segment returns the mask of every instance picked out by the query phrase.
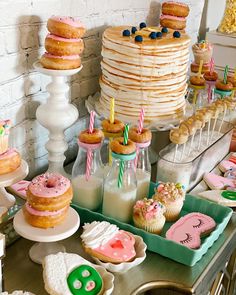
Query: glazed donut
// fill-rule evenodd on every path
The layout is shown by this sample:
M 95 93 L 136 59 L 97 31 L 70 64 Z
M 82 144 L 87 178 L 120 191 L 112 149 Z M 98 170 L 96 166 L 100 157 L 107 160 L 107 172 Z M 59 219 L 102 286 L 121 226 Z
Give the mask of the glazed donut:
M 65 70 L 79 68 L 81 65 L 81 60 L 79 55 L 61 56 L 57 56 L 50 54 L 46 52 L 40 59 L 40 62 L 44 68 L 58 70 Z
M 217 72 L 213 71 L 212 70 L 212 74 L 210 71 L 206 71 L 203 76 L 206 81 L 216 81 L 218 79 L 218 75 Z
M 203 108 L 205 109 L 201 109 L 197 111 L 196 111 L 195 115 L 203 119 L 204 119 L 205 122 L 207 122 L 213 117 L 214 113 L 212 110 L 208 109 L 207 109 Z
M 191 135 L 195 134 L 195 133 L 197 129 L 196 123 L 192 120 L 186 119 L 188 120 L 183 121 L 180 125 L 180 129 L 184 127 L 181 126 L 184 125 L 186 126 L 188 130 L 188 134 Z
M 199 68 L 199 64 L 193 63 L 191 63 L 191 72 L 196 73 L 198 73 Z M 208 63 L 204 64 L 203 63 L 202 69 L 202 73 L 204 73 L 210 70 L 210 64 Z
M 190 78 L 190 82 L 192 85 L 199 86 L 203 86 L 205 85 L 205 81 L 204 78 L 197 76 L 191 76 Z
M 169 2 L 164 2 L 162 5 L 162 13 L 164 14 L 181 17 L 187 17 L 189 13 L 189 6 L 183 3 L 171 1 Z
M 140 135 L 138 132 L 138 128 L 135 126 L 133 127 L 131 127 L 129 131 L 129 138 L 136 143 L 143 143 L 151 141 L 152 137 L 152 134 L 150 130 L 144 127 Z
M 104 135 L 103 132 L 99 129 L 94 128 L 92 133 L 89 133 L 89 129 L 81 131 L 80 135 L 79 136 L 79 140 L 84 143 L 91 144 L 102 143 L 100 142 L 104 139 Z
M 177 30 L 181 30 L 185 29 L 186 25 L 186 18 L 182 17 L 173 16 L 169 15 L 166 15 L 162 14 L 160 18 L 160 25 L 163 27 L 172 28 L 170 29 Z
M 79 55 L 83 52 L 84 48 L 84 44 L 82 39 L 69 39 L 50 34 L 49 33 L 46 37 L 45 42 L 45 47 L 47 52 L 54 55 L 59 56 L 75 55 Z
M 226 85 L 222 80 L 217 80 L 215 85 L 216 89 L 224 91 L 231 91 L 233 88 L 233 84 L 231 82 L 227 81 Z
M 184 121 L 179 125 L 178 130 L 179 128 L 180 132 L 185 133 L 189 135 L 190 135 L 189 132 L 189 131 L 188 127 L 184 124 L 182 124 Z
M 190 117 L 189 117 L 187 121 L 191 122 L 195 122 L 194 123 L 196 127 L 196 129 L 200 129 L 204 127 L 205 126 L 205 122 L 202 116 L 198 115 L 194 115 Z
M 174 129 L 170 131 L 169 135 L 170 141 L 176 144 L 183 144 L 187 142 L 188 140 L 188 134 L 184 132 L 183 132 L 179 129 Z
M 6 152 L 0 155 L 0 175 L 2 175 L 13 172 L 14 171 L 21 165 L 21 159 L 20 155 L 15 149 L 9 148 Z
M 101 124 L 103 129 L 105 132 L 114 133 L 119 133 L 123 131 L 124 129 L 124 125 L 120 120 L 114 119 L 114 123 L 111 123 L 110 120 L 106 119 L 104 120 L 103 120 Z
M 52 34 L 62 37 L 67 38 L 75 38 L 77 39 L 83 37 L 83 36 L 85 32 L 85 28 L 83 24 L 77 19 L 72 17 L 67 17 L 53 16 L 48 19 L 47 25 L 48 31 Z
M 227 81 L 233 84 L 233 87 L 236 87 L 236 80 L 234 76 L 235 75 L 228 75 L 227 77 Z
M 115 138 L 111 143 L 110 147 L 112 151 L 113 152 L 119 154 L 123 154 L 125 155 L 134 153 L 136 150 L 136 146 L 134 142 L 129 139 L 127 145 L 123 145 L 124 139 L 123 137 L 118 137 L 120 138 Z
M 26 193 L 27 197 L 27 201 L 23 209 L 23 211 L 26 221 L 31 225 L 36 227 L 45 228 L 53 227 L 63 222 L 67 214 L 69 206 L 73 196 L 72 188 L 69 180 L 61 175 L 60 174 L 46 173 L 34 178 L 29 185 Z

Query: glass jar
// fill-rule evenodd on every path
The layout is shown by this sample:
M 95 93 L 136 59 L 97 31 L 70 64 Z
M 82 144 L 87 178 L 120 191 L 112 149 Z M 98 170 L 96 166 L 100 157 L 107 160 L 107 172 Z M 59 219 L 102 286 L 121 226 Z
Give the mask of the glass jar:
M 149 158 L 148 148 L 150 145 L 150 140 L 149 142 L 141 143 L 135 143 L 136 145 L 136 157 L 134 161 L 136 169 L 137 187 L 137 195 L 136 199 L 139 200 L 148 197 L 150 183 L 151 173 L 151 164 Z
M 207 105 L 208 105 L 208 101 L 207 96 L 208 98 L 207 92 L 205 86 L 197 86 L 190 84 L 189 87 L 187 97 L 188 102 L 193 106 L 194 112 L 200 108 L 202 108 Z
M 107 132 L 103 130 L 103 131 L 105 138 L 101 151 L 101 155 L 103 164 L 111 166 L 112 162 L 111 152 L 110 148 L 110 144 L 113 139 L 118 137 L 122 137 L 123 133 L 124 132 L 114 133 Z
M 214 100 L 221 99 L 228 96 L 231 96 L 232 92 L 232 90 L 227 91 L 221 90 L 214 88 Z
M 104 185 L 103 206 L 102 211 L 104 215 L 109 216 L 118 220 L 122 222 L 130 222 L 132 219 L 132 214 L 134 203 L 135 205 L 137 190 L 137 182 L 135 173 L 134 168 L 134 160 L 136 156 L 135 152 L 131 154 L 127 155 L 117 154 L 112 152 L 112 166 L 105 180 Z
M 96 210 L 100 206 L 102 202 L 103 188 L 103 163 L 102 165 L 100 150 L 101 150 L 102 142 L 97 144 L 89 144 L 78 141 L 79 149 L 77 157 L 72 170 L 72 183 L 74 195 L 73 200 L 74 203 L 82 207 L 92 210 Z
M 212 103 L 214 99 L 214 90 L 216 81 L 206 81 L 206 85 L 207 97 L 208 104 Z

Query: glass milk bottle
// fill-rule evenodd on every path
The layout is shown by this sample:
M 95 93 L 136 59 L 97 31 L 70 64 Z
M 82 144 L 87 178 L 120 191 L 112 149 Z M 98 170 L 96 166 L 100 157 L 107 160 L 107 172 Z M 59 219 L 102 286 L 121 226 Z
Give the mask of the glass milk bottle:
M 82 207 L 92 210 L 96 210 L 100 206 L 102 202 L 103 188 L 103 165 L 101 159 L 100 151 L 102 144 L 102 142 L 94 144 L 89 144 L 82 142 L 78 140 L 79 149 L 77 158 L 74 164 L 72 171 L 72 181 L 74 197 L 73 198 L 73 203 Z
M 206 89 L 205 86 L 201 86 L 189 85 L 189 87 L 187 97 L 188 102 L 193 106 L 194 111 L 195 111 L 207 105 L 208 105 L 208 94 Z
M 104 183 L 104 187 L 103 206 L 102 211 L 104 215 L 114 218 L 122 222 L 129 223 L 132 219 L 133 206 L 134 206 L 136 200 L 137 186 L 137 182 L 133 164 L 133 160 L 137 157 L 135 151 L 131 154 L 119 154 L 112 152 L 112 165 L 111 169 L 106 178 Z

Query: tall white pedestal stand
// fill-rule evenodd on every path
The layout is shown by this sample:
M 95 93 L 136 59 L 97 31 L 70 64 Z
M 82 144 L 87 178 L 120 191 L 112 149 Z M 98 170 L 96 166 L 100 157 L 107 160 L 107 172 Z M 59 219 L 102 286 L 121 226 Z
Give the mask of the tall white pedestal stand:
M 0 206 L 7 207 L 8 209 L 14 205 L 16 200 L 15 201 L 15 197 L 6 191 L 5 187 L 7 187 L 16 183 L 22 180 L 27 176 L 29 171 L 28 166 L 28 165 L 23 159 L 21 162 L 21 166 L 14 171 L 13 172 L 2 175 L 0 175 Z
M 51 172 L 57 172 L 63 175 L 66 175 L 63 165 L 65 158 L 64 152 L 68 149 L 68 145 L 65 139 L 64 131 L 72 125 L 78 118 L 78 110 L 74 105 L 70 104 L 67 95 L 69 91 L 69 87 L 66 82 L 65 78 L 81 71 L 82 67 L 70 70 L 52 70 L 43 68 L 39 61 L 34 63 L 35 69 L 39 72 L 46 75 L 51 76 L 52 82 L 48 84 L 47 89 L 49 96 L 47 100 L 46 104 L 41 104 L 38 108 L 36 112 L 36 117 L 40 124 L 49 130 L 49 140 L 46 144 L 46 148 L 48 152 L 48 160 L 49 164 L 48 171 Z
M 43 229 L 34 227 L 27 223 L 24 217 L 22 209 L 18 211 L 14 218 L 13 225 L 16 232 L 23 237 L 29 240 L 38 242 L 33 245 L 30 250 L 29 253 L 31 260 L 39 264 L 41 264 L 45 256 L 51 254 L 55 254 L 59 252 L 65 252 L 65 247 L 61 244 L 56 242 L 66 239 L 71 236 L 78 230 L 80 223 L 80 219 L 78 213 L 74 209 L 70 207 L 66 218 L 63 223 L 53 228 Z

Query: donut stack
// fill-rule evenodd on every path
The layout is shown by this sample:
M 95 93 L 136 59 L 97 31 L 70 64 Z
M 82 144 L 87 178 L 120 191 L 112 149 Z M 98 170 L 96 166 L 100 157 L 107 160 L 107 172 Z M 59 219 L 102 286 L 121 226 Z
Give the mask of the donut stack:
M 164 2 L 162 5 L 162 13 L 160 19 L 160 26 L 170 28 L 176 30 L 182 30 L 186 28 L 186 17 L 188 16 L 189 12 L 189 8 L 187 4 L 179 2 L 169 1 L 168 2 Z
M 43 66 L 48 69 L 61 70 L 74 69 L 80 67 L 81 63 L 81 59 L 80 56 L 84 48 L 84 44 L 82 38 L 85 32 L 85 29 L 82 23 L 78 20 L 72 17 L 68 17 L 52 16 L 47 23 L 47 27 L 50 33 L 46 36 L 45 43 L 45 47 L 46 51 L 41 58 L 40 61 Z

